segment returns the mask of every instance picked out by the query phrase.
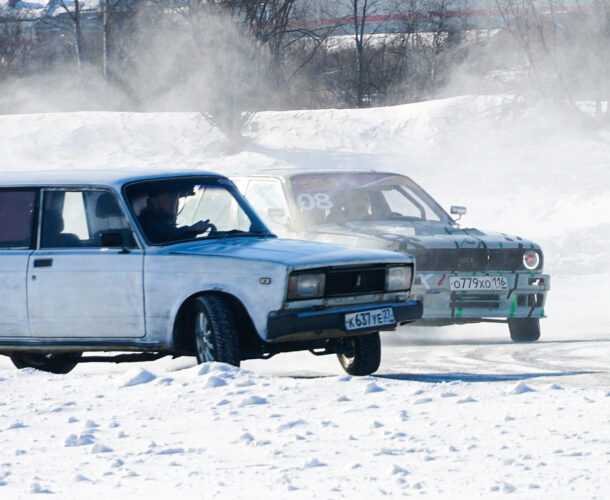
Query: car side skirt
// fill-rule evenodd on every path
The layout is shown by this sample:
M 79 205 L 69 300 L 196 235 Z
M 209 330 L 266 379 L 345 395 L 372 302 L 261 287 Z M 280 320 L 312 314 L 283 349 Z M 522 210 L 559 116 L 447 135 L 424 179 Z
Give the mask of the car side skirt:
M 149 352 L 170 351 L 171 349 L 159 342 L 149 342 L 137 341 L 133 339 L 110 339 L 97 340 L 89 339 L 63 339 L 41 340 L 8 338 L 0 339 L 0 353 L 6 354 L 12 352 L 63 352 L 86 351 L 118 351 L 141 352 Z

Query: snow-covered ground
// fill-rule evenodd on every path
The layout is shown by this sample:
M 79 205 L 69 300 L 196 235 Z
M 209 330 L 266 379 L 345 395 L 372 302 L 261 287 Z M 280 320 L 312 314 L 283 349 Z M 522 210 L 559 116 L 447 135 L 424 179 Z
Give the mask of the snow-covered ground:
M 2 447 L 0 470 L 0 493 L 3 498 L 25 497 L 33 493 L 54 492 L 61 498 L 105 497 L 182 498 L 376 498 L 386 494 L 428 494 L 452 498 L 490 497 L 508 492 L 523 498 L 608 498 L 610 392 L 608 387 L 575 387 L 557 382 L 531 383 L 536 374 L 459 376 L 449 370 L 428 378 L 409 375 L 409 369 L 392 376 L 353 378 L 346 376 L 306 378 L 276 376 L 215 364 L 176 370 L 156 364 L 148 370 L 140 368 L 114 373 L 76 371 L 69 376 L 52 376 L 29 370 L 2 373 L 3 401 L 0 406 Z
M 260 112 L 248 126 L 249 147 L 237 156 L 222 156 L 222 135 L 194 114 L 80 113 L 0 116 L 0 170 L 63 168 L 192 168 L 230 173 L 290 165 L 302 168 L 363 167 L 403 172 L 415 179 L 444 205 L 463 204 L 470 208 L 463 224 L 523 235 L 542 244 L 547 271 L 553 278 L 539 344 L 512 345 L 505 325 L 473 325 L 438 329 L 406 328 L 384 336 L 383 362 L 377 377 L 344 378 L 335 358 L 298 353 L 278 356 L 272 360 L 245 362 L 242 371 L 219 365 L 197 367 L 189 358 L 134 365 L 82 365 L 65 377 L 12 368 L 7 358 L 0 358 L 0 454 L 0 498 L 21 498 L 51 491 L 60 498 L 97 497 L 271 498 L 368 498 L 391 494 L 425 494 L 436 497 L 491 497 L 508 493 L 515 497 L 610 498 L 607 485 L 610 468 L 610 312 L 606 285 L 610 277 L 610 129 L 591 128 L 587 122 L 550 107 L 528 105 L 510 97 L 465 97 L 382 109 Z

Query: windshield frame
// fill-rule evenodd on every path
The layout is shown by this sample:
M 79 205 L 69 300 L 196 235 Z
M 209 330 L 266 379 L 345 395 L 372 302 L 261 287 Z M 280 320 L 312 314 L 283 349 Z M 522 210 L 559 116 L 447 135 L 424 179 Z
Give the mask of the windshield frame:
M 138 185 L 145 185 L 155 183 L 179 181 L 190 181 L 194 184 L 208 186 L 216 186 L 226 189 L 233 197 L 250 220 L 251 226 L 257 226 L 260 230 L 260 236 L 256 230 L 256 235 L 260 237 L 276 237 L 276 235 L 270 231 L 232 181 L 222 176 L 214 176 L 206 175 L 202 176 L 194 175 L 186 175 L 182 176 L 172 176 L 153 178 L 144 178 L 124 184 L 121 189 L 121 193 L 130 216 L 139 234 L 143 240 L 148 246 L 157 247 L 161 247 L 174 245 L 189 242 L 217 241 L 224 237 L 200 237 L 184 238 L 158 243 L 154 243 L 149 239 L 140 222 L 139 218 L 134 209 L 131 198 L 128 191 Z M 243 236 L 252 236 L 253 232 L 245 232 Z
M 455 220 L 442 207 L 434 198 L 408 176 L 398 173 L 370 171 L 366 172 L 358 171 L 344 171 L 338 170 L 335 172 L 331 171 L 319 172 L 304 172 L 292 175 L 287 180 L 287 186 L 290 191 L 291 198 L 302 227 L 307 228 L 311 228 L 336 224 L 335 222 L 316 224 L 307 224 L 303 212 L 296 202 L 298 194 L 294 187 L 293 181 L 297 178 L 305 176 L 315 176 L 322 177 L 327 176 L 374 175 L 399 178 L 400 182 L 396 182 L 396 186 L 401 187 L 405 185 L 415 193 L 439 218 L 439 220 L 422 219 L 405 221 L 411 223 L 422 223 L 451 225 L 455 224 Z M 376 222 L 385 221 L 385 219 L 360 220 L 349 221 L 350 223 L 369 222 Z M 403 193 L 400 193 L 408 199 L 411 198 Z M 393 222 L 400 221 L 397 217 Z

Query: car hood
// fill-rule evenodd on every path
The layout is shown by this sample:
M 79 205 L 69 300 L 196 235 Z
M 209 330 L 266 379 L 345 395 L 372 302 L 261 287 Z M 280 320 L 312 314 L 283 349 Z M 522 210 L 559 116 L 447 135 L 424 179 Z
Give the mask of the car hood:
M 430 222 L 372 221 L 354 222 L 342 224 L 330 224 L 318 226 L 314 229 L 318 234 L 334 235 L 340 237 L 350 237 L 359 236 L 367 238 L 373 237 L 384 241 L 384 247 L 392 248 L 392 243 L 406 251 L 426 249 L 486 248 L 494 249 L 527 248 L 540 248 L 535 243 L 517 236 L 485 231 L 474 228 L 464 228 L 447 224 Z
M 416 268 L 420 271 L 462 271 L 466 272 L 485 271 L 512 271 L 525 270 L 523 264 L 523 253 L 526 248 L 536 249 L 542 253 L 538 245 L 520 237 L 497 233 L 485 232 L 472 228 L 463 228 L 443 223 L 403 221 L 367 221 L 365 222 L 318 226 L 310 237 L 327 242 L 373 248 L 383 248 L 411 255 L 415 258 Z M 542 270 L 543 261 L 542 256 L 539 270 Z
M 173 245 L 165 249 L 170 253 L 176 255 L 194 255 L 224 257 L 246 260 L 269 262 L 286 265 L 293 268 L 321 267 L 329 265 L 344 264 L 357 264 L 378 262 L 412 262 L 411 257 L 398 255 L 392 252 L 381 250 L 370 250 L 308 241 L 272 238 L 243 238 L 235 237 L 222 240 L 204 240 Z

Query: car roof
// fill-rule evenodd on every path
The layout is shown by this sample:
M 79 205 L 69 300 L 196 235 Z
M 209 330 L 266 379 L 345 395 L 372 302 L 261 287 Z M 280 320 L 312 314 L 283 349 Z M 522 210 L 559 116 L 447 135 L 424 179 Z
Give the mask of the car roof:
M 335 174 L 339 173 L 346 174 L 368 173 L 392 175 L 396 176 L 409 177 L 401 173 L 381 171 L 370 169 L 352 169 L 342 168 L 320 169 L 309 169 L 305 170 L 296 168 L 292 169 L 288 168 L 269 168 L 265 169 L 260 169 L 252 173 L 235 175 L 230 177 L 232 178 L 270 177 L 288 179 L 301 175 L 331 174 Z
M 123 169 L 106 169 L 86 170 L 67 169 L 61 170 L 15 171 L 0 172 L 0 187 L 59 186 L 106 186 L 118 189 L 128 183 L 141 180 L 151 180 L 163 178 L 173 178 L 199 176 L 209 176 L 217 178 L 227 178 L 220 174 L 204 171 L 191 170 L 187 171 L 165 170 Z

